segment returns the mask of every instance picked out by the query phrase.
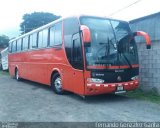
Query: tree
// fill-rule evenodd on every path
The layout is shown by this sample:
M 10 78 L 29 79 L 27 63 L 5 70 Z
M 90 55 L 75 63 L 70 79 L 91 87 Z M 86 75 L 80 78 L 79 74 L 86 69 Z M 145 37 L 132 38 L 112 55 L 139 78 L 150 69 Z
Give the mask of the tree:
M 5 35 L 1 35 L 0 38 L 0 48 L 4 48 L 8 47 L 9 43 L 9 37 Z
M 45 12 L 33 12 L 35 13 L 28 14 L 24 14 L 23 17 L 23 21 L 20 25 L 20 31 L 22 31 L 22 35 L 24 33 L 26 33 L 41 26 L 53 21 L 61 17 L 59 16 L 57 16 L 51 13 Z

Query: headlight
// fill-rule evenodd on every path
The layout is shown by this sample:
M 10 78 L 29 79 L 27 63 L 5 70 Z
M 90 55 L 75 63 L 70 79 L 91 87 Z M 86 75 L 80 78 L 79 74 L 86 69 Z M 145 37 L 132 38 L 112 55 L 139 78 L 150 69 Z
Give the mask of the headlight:
M 137 80 L 138 78 L 138 76 L 135 76 L 130 79 L 132 80 Z
M 91 78 L 87 78 L 87 81 L 91 83 L 104 83 L 104 80 L 103 79 Z

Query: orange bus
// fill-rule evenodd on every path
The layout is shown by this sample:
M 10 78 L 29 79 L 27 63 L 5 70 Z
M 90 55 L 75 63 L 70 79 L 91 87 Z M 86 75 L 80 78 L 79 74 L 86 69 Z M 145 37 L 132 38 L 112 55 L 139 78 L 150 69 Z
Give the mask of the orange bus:
M 39 28 L 18 37 L 14 39 L 9 42 L 9 71 L 10 75 L 15 77 L 18 81 L 22 78 L 44 84 L 49 86 L 58 94 L 62 94 L 66 91 L 73 92 L 82 96 L 101 94 L 108 93 L 122 93 L 138 88 L 138 78 L 139 70 L 138 59 L 138 55 L 136 43 L 134 37 L 137 36 L 143 36 L 146 40 L 146 44 L 147 48 L 150 48 L 150 37 L 144 32 L 140 31 L 136 32 L 132 32 L 129 26 L 128 22 L 112 19 L 102 17 L 90 16 L 85 16 L 76 16 L 64 18 L 59 19 Z

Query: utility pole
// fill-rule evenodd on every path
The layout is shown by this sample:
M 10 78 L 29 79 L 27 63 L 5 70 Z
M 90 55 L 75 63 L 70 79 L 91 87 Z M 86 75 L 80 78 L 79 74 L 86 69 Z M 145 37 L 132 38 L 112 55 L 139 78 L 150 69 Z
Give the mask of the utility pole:
M 25 35 L 25 24 L 23 27 L 24 31 L 23 32 Z

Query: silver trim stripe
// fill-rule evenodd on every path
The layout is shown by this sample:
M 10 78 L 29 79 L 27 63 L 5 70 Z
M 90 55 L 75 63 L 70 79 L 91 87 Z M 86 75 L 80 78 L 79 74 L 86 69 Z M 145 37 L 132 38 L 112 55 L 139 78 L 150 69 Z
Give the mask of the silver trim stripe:
M 107 87 L 112 86 L 110 87 L 115 87 L 117 85 L 115 84 L 91 84 L 89 83 L 86 85 L 91 87 L 92 86 L 101 87 L 99 86 Z M 122 86 L 125 85 L 125 86 L 137 84 L 140 82 L 130 82 L 128 83 L 118 84 Z
M 126 83 L 124 85 L 126 86 L 130 84 Z
M 92 84 L 87 84 L 87 86 L 92 86 Z
M 104 87 L 108 87 L 109 85 L 108 84 L 104 84 Z
M 113 87 L 117 86 L 115 84 L 111 84 L 112 88 Z
M 101 84 L 96 84 L 97 87 L 100 87 Z
M 138 82 L 135 82 L 135 84 L 138 84 Z

